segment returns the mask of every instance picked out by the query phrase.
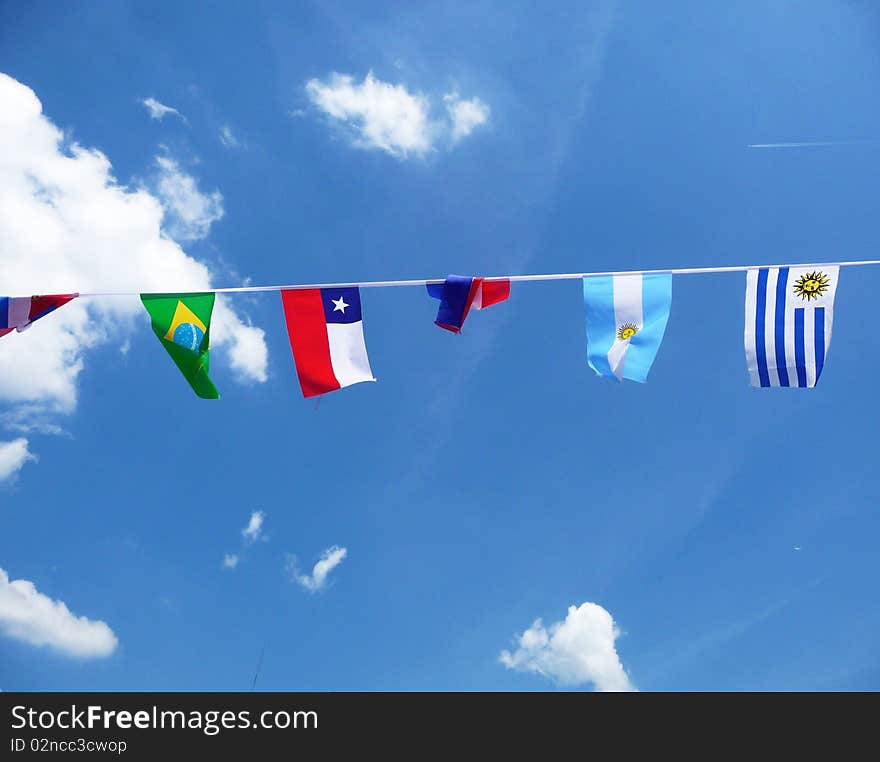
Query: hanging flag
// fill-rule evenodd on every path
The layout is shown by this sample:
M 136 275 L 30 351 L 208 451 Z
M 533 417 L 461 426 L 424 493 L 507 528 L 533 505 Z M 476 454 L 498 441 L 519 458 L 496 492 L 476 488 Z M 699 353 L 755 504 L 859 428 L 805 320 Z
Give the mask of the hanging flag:
M 219 394 L 209 376 L 209 333 L 211 316 L 215 300 L 215 293 L 195 294 L 142 294 L 141 299 L 151 319 L 152 329 L 166 350 L 198 396 L 207 399 L 219 399 Z
M 14 330 L 23 331 L 35 321 L 76 298 L 78 294 L 38 295 L 27 297 L 0 297 L 0 336 L 4 336 Z
M 671 307 L 672 293 L 672 276 L 668 273 L 657 274 L 586 277 L 583 285 L 588 348 L 588 362 L 597 374 L 620 380 L 625 378 L 644 384 L 663 338 Z
M 427 284 L 428 295 L 441 301 L 435 323 L 440 327 L 459 334 L 470 309 L 483 309 L 509 298 L 510 292 L 510 281 L 506 279 L 489 281 L 479 277 L 468 277 L 449 275 L 443 284 Z
M 303 396 L 308 398 L 361 382 L 375 381 L 370 366 L 364 339 L 360 294 L 357 286 L 319 289 L 290 289 L 281 291 L 282 301 L 291 346 Z
M 834 298 L 838 281 L 839 266 L 824 267 L 764 268 L 748 270 L 745 309 L 745 349 L 752 387 L 814 387 L 820 378 L 831 337 Z

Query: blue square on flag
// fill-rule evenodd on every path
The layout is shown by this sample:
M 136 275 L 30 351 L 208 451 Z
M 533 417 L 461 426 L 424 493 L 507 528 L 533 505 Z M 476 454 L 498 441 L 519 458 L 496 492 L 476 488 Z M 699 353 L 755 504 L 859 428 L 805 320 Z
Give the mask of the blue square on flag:
M 321 293 L 326 323 L 348 324 L 362 321 L 362 316 L 359 289 L 355 287 L 344 287 L 340 288 L 329 288 L 321 289 Z

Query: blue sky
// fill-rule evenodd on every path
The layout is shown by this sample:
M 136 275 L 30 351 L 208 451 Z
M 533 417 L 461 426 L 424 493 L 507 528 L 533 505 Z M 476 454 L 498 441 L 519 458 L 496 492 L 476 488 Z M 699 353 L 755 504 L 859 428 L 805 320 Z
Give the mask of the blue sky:
M 363 384 L 308 402 L 300 397 L 278 294 L 230 297 L 224 318 L 215 316 L 212 376 L 223 398 L 197 400 L 159 345 L 135 299 L 80 300 L 2 343 L 0 462 L 0 566 L 15 586 L 0 578 L 0 689 L 248 690 L 262 653 L 258 690 L 531 690 L 633 687 L 643 690 L 875 690 L 879 688 L 876 432 L 872 385 L 880 370 L 872 338 L 880 271 L 855 267 L 841 271 L 832 343 L 820 384 L 815 390 L 750 390 L 742 345 L 744 274 L 675 277 L 670 324 L 647 385 L 608 383 L 587 367 L 580 282 L 515 284 L 509 302 L 471 316 L 459 337 L 433 326 L 436 303 L 419 288 L 362 291 L 366 340 L 377 384 Z M 880 144 L 749 151 L 748 143 L 880 139 L 878 11 L 869 2 L 575 3 L 543 7 L 505 3 L 358 4 L 34 3 L 0 5 L 0 133 L 0 257 L 6 293 L 336 281 L 841 260 L 877 258 L 874 198 Z M 309 574 L 323 552 L 347 551 L 323 582 Z M 149 98 L 176 110 L 156 119 L 142 101 Z M 601 671 L 583 667 L 591 648 L 600 654 Z

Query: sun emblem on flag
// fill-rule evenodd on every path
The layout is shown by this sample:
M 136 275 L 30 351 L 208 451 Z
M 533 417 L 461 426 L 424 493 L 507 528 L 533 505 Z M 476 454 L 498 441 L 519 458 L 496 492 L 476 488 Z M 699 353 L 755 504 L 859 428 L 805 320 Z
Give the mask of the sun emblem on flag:
M 629 323 L 625 323 L 618 328 L 617 337 L 620 340 L 626 341 L 632 338 L 639 330 L 635 324 Z
M 820 271 L 814 271 L 806 273 L 797 279 L 793 287 L 794 293 L 802 299 L 808 301 L 818 299 L 830 287 L 829 279 L 825 274 Z

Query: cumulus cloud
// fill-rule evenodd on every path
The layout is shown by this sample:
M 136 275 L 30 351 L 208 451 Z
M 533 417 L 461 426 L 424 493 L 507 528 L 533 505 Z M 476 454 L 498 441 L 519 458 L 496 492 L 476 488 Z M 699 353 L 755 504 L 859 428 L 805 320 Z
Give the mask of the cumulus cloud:
M 252 543 L 261 538 L 265 515 L 263 511 L 258 510 L 251 513 L 247 526 L 242 531 L 242 535 L 248 543 Z
M 0 235 L 0 264 L 4 277 L 4 293 L 15 295 L 92 290 L 151 291 L 196 290 L 211 288 L 211 273 L 206 265 L 187 255 L 171 234 L 182 218 L 198 228 L 217 217 L 219 200 L 187 205 L 185 192 L 169 190 L 161 199 L 144 188 L 132 189 L 118 183 L 111 172 L 111 163 L 102 152 L 67 142 L 62 132 L 42 113 L 42 106 L 32 89 L 0 73 Z M 42 413 L 71 413 L 76 404 L 78 378 L 89 349 L 112 341 L 121 346 L 135 325 L 144 328 L 144 314 L 138 298 L 78 299 L 32 325 L 24 335 L 12 334 L 0 339 L 0 400 L 38 417 Z M 265 381 L 267 354 L 262 330 L 241 317 L 218 296 L 211 333 L 214 346 L 244 382 Z M 166 156 L 167 174 L 172 188 L 176 176 L 184 176 Z M 186 177 L 179 184 L 186 189 Z
M 244 383 L 258 382 L 262 383 L 267 381 L 268 353 L 264 330 L 252 324 L 248 318 L 238 315 L 222 297 L 218 293 L 213 314 L 211 339 L 213 345 L 225 349 L 227 361 L 239 380 Z
M 444 100 L 451 125 L 451 138 L 455 143 L 471 134 L 473 130 L 487 122 L 490 112 L 489 106 L 477 97 L 466 100 L 461 99 L 457 93 L 451 93 L 444 96 Z
M 345 547 L 332 546 L 323 551 L 318 562 L 314 565 L 311 574 L 301 574 L 298 569 L 297 561 L 294 556 L 289 556 L 287 562 L 287 569 L 292 581 L 310 592 L 317 592 L 325 588 L 329 573 L 344 560 L 347 555 L 347 551 Z
M 306 84 L 306 92 L 311 102 L 333 122 L 346 130 L 354 145 L 362 148 L 382 150 L 399 158 L 424 156 L 444 141 L 452 145 L 470 134 L 478 126 L 486 123 L 490 112 L 489 107 L 478 98 L 463 100 L 455 93 L 445 94 L 446 114 L 441 117 L 432 117 L 432 100 L 422 93 L 411 92 L 403 85 L 380 81 L 370 71 L 359 84 L 352 75 L 333 72 L 325 80 L 311 79 Z
M 540 674 L 563 686 L 570 686 L 591 683 L 600 691 L 636 691 L 621 663 L 615 647 L 615 642 L 620 633 L 610 613 L 601 606 L 588 601 L 578 606 L 570 606 L 565 620 L 545 627 L 539 617 L 524 633 L 516 637 L 517 649 L 512 652 L 505 650 L 500 653 L 500 661 L 510 669 Z
M 196 178 L 181 169 L 178 163 L 170 157 L 161 155 L 154 158 L 159 170 L 155 185 L 155 190 L 165 212 L 165 226 L 169 234 L 178 241 L 191 242 L 205 238 L 208 234 L 212 224 L 222 218 L 224 214 L 222 194 L 216 190 L 209 193 L 200 192 Z
M 141 101 L 148 111 L 151 119 L 158 120 L 162 120 L 166 115 L 171 114 L 176 115 L 183 118 L 179 111 L 174 108 L 161 103 L 155 98 L 150 97 Z
M 118 644 L 117 637 L 105 622 L 92 620 L 72 613 L 64 602 L 52 599 L 38 591 L 32 582 L 25 580 L 10 580 L 6 572 L 0 568 L 0 633 L 31 645 L 49 647 L 64 655 L 83 658 L 106 657 L 113 653 Z
M 0 483 L 5 481 L 14 477 L 28 461 L 36 460 L 36 457 L 29 450 L 29 441 L 25 438 L 19 438 L 11 441 L 0 442 Z

